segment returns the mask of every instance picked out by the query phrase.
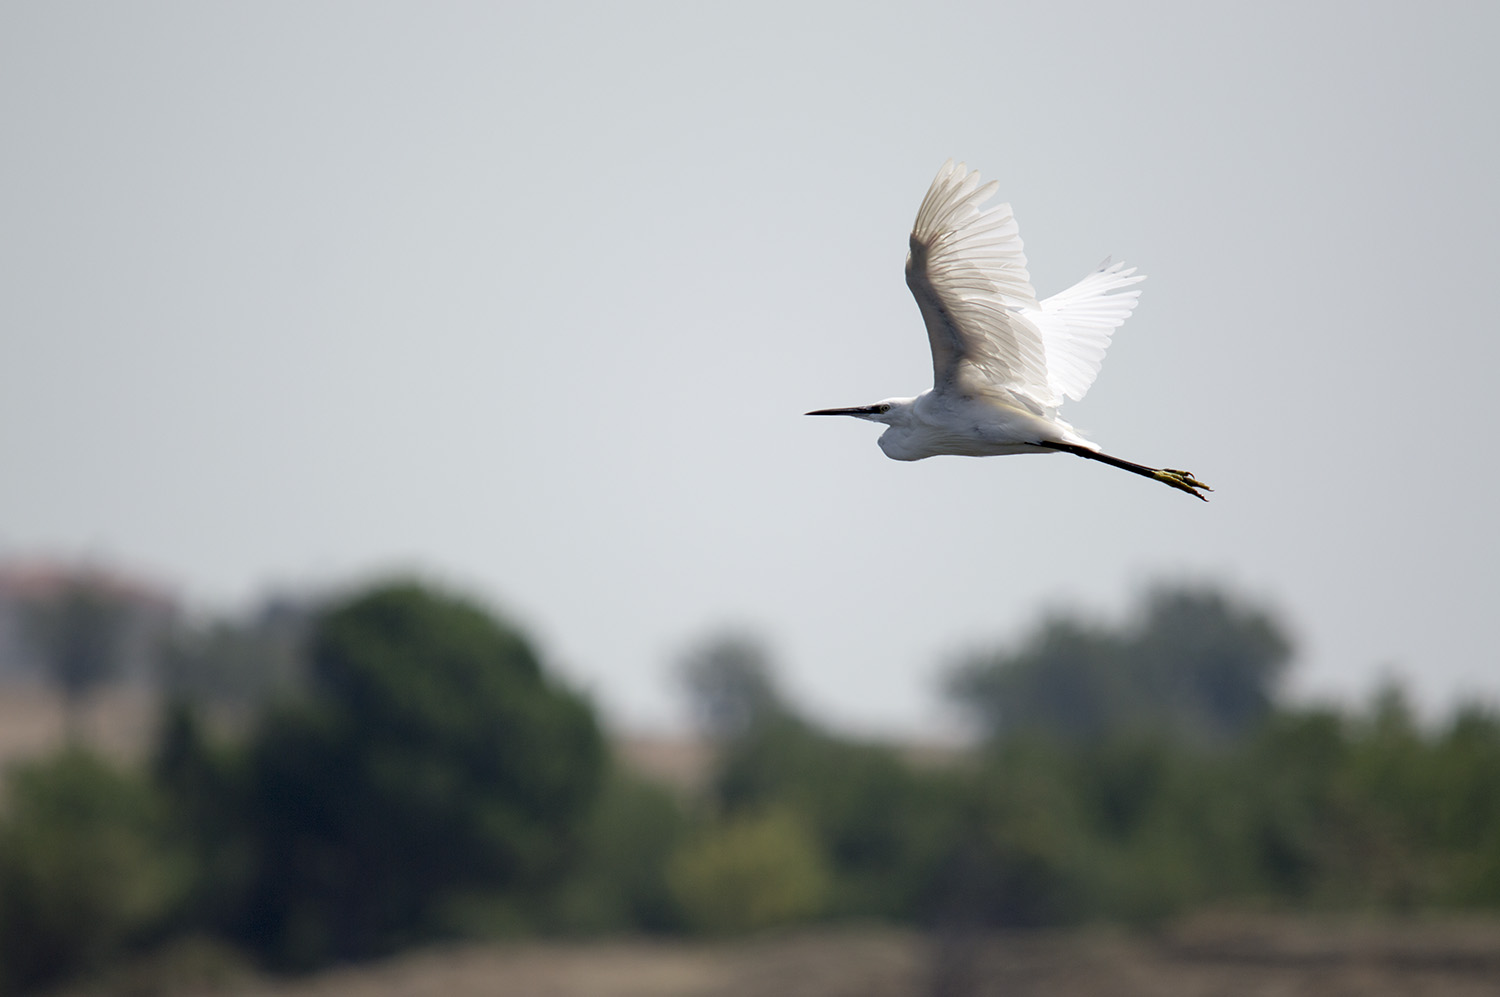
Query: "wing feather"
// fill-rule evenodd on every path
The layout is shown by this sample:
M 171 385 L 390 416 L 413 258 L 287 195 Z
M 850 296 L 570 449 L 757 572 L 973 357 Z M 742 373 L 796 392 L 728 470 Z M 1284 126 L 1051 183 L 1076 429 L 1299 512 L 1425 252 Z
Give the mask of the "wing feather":
M 939 172 L 921 204 L 910 239 L 906 278 L 927 326 L 933 357 L 935 385 L 940 388 L 968 378 L 1021 393 L 1044 405 L 1055 404 L 1047 373 L 1047 353 L 1040 330 L 1021 311 L 1040 311 L 1030 280 L 1016 221 L 1008 203 L 980 209 L 998 188 L 997 181 L 981 185 L 979 174 L 949 160 Z
M 1127 318 L 1138 302 L 1140 289 L 1134 286 L 1145 280 L 1145 275 L 1136 275 L 1136 268 L 1127 268 L 1123 262 L 1112 264 L 1107 257 L 1096 270 L 1071 287 L 1041 302 L 1039 307 L 1023 309 L 1023 314 L 1039 331 L 1044 345 L 1047 378 L 1059 404 L 1064 396 L 1077 400 L 1083 397 L 1097 376 L 1113 333 Z

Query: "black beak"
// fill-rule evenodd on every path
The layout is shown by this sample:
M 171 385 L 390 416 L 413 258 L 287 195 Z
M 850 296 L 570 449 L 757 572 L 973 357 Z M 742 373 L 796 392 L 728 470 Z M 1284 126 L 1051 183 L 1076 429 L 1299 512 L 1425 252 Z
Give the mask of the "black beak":
M 842 415 L 857 416 L 874 414 L 877 405 L 826 409 L 810 411 L 804 414 L 809 415 Z

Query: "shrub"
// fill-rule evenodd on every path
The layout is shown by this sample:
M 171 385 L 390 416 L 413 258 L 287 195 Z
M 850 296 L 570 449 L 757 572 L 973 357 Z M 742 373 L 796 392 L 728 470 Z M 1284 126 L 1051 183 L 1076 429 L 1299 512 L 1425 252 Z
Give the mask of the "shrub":
M 752 931 L 800 921 L 819 913 L 825 903 L 830 883 L 828 870 L 814 838 L 792 812 L 781 810 L 727 820 L 708 829 L 699 840 L 685 847 L 673 860 L 669 873 L 670 886 L 690 925 L 700 931 L 717 934 Z
M 21 992 L 100 966 L 150 935 L 186 893 L 188 875 L 186 862 L 166 845 L 163 807 L 147 782 L 117 770 L 83 749 L 76 747 L 14 771 L 9 784 L 5 817 L 0 830 L 0 991 Z

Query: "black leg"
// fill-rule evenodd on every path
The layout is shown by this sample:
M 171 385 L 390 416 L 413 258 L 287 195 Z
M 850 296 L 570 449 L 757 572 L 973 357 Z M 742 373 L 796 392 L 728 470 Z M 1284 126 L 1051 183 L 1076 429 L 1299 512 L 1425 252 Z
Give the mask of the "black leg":
M 1053 442 L 1041 442 L 1038 446 L 1056 451 L 1070 453 L 1087 459 L 1099 461 L 1163 483 L 1206 501 L 1208 497 L 1201 492 L 1212 492 L 1212 488 L 1194 478 L 1191 472 L 1165 468 L 1153 468 L 1131 462 L 1077 445 Z

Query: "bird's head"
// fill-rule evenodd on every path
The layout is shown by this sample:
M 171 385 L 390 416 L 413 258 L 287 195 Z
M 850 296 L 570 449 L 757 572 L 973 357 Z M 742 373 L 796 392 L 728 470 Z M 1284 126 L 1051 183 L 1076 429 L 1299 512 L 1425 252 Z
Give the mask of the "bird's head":
M 914 399 L 904 398 L 892 398 L 870 405 L 816 410 L 805 413 L 807 415 L 839 415 L 852 416 L 888 425 L 893 425 L 901 421 L 912 405 Z

